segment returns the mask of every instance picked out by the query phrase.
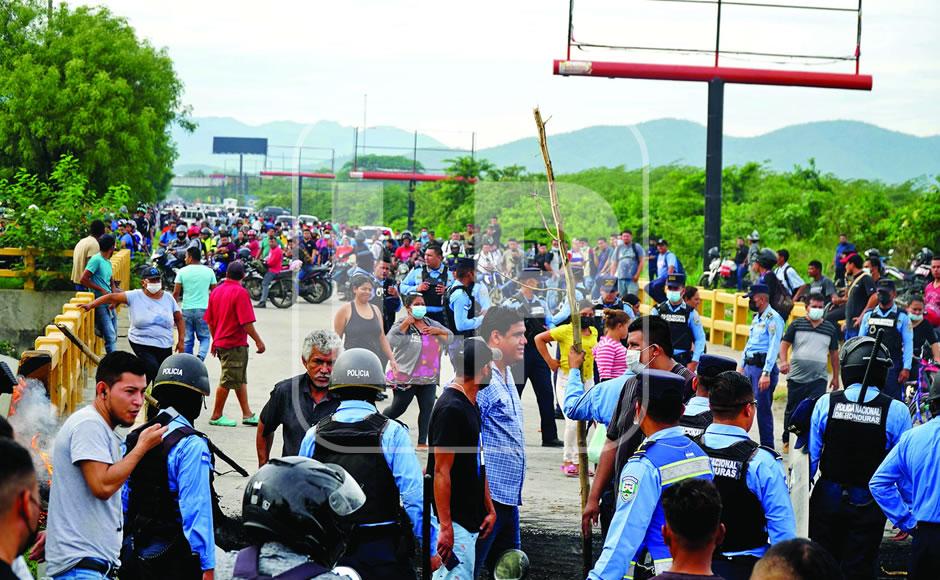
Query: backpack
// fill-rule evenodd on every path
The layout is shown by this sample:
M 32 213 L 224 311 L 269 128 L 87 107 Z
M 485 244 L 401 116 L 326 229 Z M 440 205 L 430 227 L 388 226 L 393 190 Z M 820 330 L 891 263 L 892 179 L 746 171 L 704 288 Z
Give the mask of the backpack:
M 777 291 L 773 293 L 773 298 L 771 302 L 771 306 L 783 319 L 786 322 L 789 318 L 794 306 L 793 300 L 786 286 L 777 279 L 775 273 L 769 272 L 768 275 L 773 277 L 776 283 Z
M 455 315 L 451 305 L 451 297 L 454 292 L 458 290 L 463 290 L 469 298 L 470 302 L 468 317 L 473 315 L 476 309 L 476 302 L 472 293 L 473 287 L 472 283 L 468 288 L 460 284 L 455 284 L 448 289 L 444 295 L 443 306 L 444 324 L 455 336 L 460 335 L 471 336 L 473 331 L 458 331 L 456 327 Z

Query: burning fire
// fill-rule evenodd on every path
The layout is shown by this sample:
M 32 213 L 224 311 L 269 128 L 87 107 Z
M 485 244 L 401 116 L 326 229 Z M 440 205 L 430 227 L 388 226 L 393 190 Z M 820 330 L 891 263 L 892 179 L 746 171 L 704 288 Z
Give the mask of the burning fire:
M 17 405 L 22 398 L 27 385 L 27 384 L 24 380 L 20 379 L 13 391 L 8 414 L 8 418 L 12 418 L 16 413 Z
M 30 446 L 42 461 L 47 473 L 47 484 L 51 487 L 53 472 L 53 465 L 48 453 L 43 450 L 39 445 L 40 435 L 37 433 L 32 437 Z

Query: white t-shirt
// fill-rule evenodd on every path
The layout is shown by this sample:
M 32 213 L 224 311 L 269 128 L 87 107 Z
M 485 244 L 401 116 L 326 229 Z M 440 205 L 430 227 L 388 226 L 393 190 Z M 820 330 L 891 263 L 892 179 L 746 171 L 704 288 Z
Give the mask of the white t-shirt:
M 130 327 L 128 331 L 128 340 L 135 343 L 160 348 L 173 348 L 174 313 L 180 310 L 180 306 L 169 292 L 164 291 L 159 299 L 152 298 L 144 294 L 143 290 L 138 289 L 126 292 L 130 322 Z
M 53 452 L 53 477 L 49 502 L 46 553 L 48 575 L 53 576 L 68 569 L 84 557 L 99 558 L 118 564 L 123 534 L 123 514 L 121 492 L 116 492 L 107 500 L 100 500 L 93 495 L 77 462 L 88 460 L 112 465 L 122 458 L 121 440 L 91 404 L 71 414 L 56 437 Z

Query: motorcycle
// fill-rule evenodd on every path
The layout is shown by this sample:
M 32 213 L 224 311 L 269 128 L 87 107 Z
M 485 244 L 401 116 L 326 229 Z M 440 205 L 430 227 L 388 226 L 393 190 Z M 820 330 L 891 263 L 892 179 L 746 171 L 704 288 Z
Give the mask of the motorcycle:
M 162 247 L 157 247 L 151 255 L 151 264 L 161 272 L 161 283 L 164 290 L 172 292 L 175 284 L 178 269 L 182 267 L 184 263 L 178 256 L 171 252 L 167 252 L 166 248 Z
M 707 270 L 700 276 L 698 285 L 703 288 L 715 289 L 720 286 L 726 288 L 737 288 L 737 266 L 734 261 L 726 257 L 723 259 L 717 247 L 713 247 L 708 251 L 709 265 Z
M 330 266 L 314 266 L 305 272 L 302 268 L 298 277 L 298 292 L 301 297 L 308 302 L 314 304 L 322 303 L 332 295 L 333 288 L 330 282 Z
M 882 259 L 884 274 L 887 278 L 894 280 L 902 303 L 907 303 L 911 296 L 922 293 L 927 284 L 932 278 L 930 270 L 930 263 L 933 258 L 932 250 L 923 247 L 919 252 L 915 253 L 911 260 L 909 269 L 905 270 L 897 267 L 889 262 L 894 253 L 893 249 L 889 251 L 888 256 Z
M 352 292 L 349 283 L 349 272 L 353 269 L 353 265 L 346 261 L 342 261 L 334 264 L 331 271 L 332 273 L 331 277 L 336 286 L 336 290 L 342 301 L 352 301 Z
M 293 282 L 294 272 L 289 268 L 277 273 L 269 289 L 268 297 L 274 306 L 278 308 L 288 308 L 294 304 L 294 295 Z M 261 297 L 264 274 L 267 270 L 263 262 L 256 260 L 245 264 L 246 275 L 242 282 L 253 301 L 259 301 Z

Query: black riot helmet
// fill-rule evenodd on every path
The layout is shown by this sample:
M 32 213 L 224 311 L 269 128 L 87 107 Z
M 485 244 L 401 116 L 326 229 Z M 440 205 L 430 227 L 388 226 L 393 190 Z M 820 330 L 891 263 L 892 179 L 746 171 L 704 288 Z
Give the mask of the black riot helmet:
M 329 390 L 342 398 L 353 399 L 374 400 L 378 394 L 384 393 L 386 386 L 385 374 L 380 360 L 377 355 L 370 351 L 362 348 L 353 348 L 345 351 L 337 358 L 333 366 Z
M 306 457 L 292 456 L 272 459 L 249 479 L 244 493 L 242 507 L 243 525 L 255 543 L 276 541 L 310 557 L 314 562 L 331 568 L 345 550 L 347 537 L 353 528 L 348 516 L 363 506 L 366 498 L 356 480 L 340 466 L 322 463 Z
M 867 336 L 857 336 L 846 341 L 840 350 L 839 357 L 841 376 L 843 383 L 846 387 L 862 382 L 870 358 L 874 355 L 868 381 L 868 385 L 882 388 L 886 382 L 887 374 L 893 365 L 888 348 L 882 343 L 878 351 L 874 352 L 875 338 Z
M 198 417 L 203 406 L 204 398 L 210 395 L 211 390 L 206 366 L 199 358 L 191 354 L 177 353 L 166 358 L 159 368 L 153 382 L 151 394 L 160 404 L 161 408 L 172 407 L 192 423 Z M 148 409 L 148 418 L 156 409 Z

